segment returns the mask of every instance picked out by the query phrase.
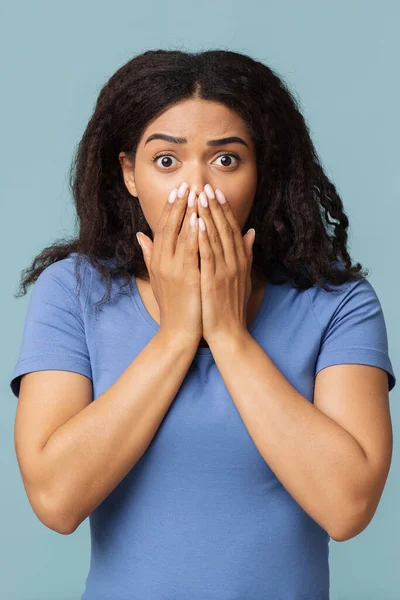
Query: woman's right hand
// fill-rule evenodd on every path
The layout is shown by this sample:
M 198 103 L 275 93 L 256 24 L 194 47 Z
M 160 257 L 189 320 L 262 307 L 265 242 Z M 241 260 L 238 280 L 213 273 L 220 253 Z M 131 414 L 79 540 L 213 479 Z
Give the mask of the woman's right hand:
M 167 200 L 154 234 L 154 241 L 144 234 L 139 232 L 143 256 L 147 267 L 153 292 L 159 306 L 160 316 L 160 328 L 173 336 L 179 335 L 189 339 L 197 344 L 202 339 L 202 321 L 199 259 L 197 201 L 196 192 L 190 191 L 195 202 L 192 207 L 188 206 L 188 185 L 183 182 L 179 189 L 184 192 L 183 198 L 177 197 L 178 189 L 171 190 L 169 198 L 175 197 L 173 204 Z M 190 225 L 190 219 L 191 215 L 196 215 L 195 224 L 194 230 Z

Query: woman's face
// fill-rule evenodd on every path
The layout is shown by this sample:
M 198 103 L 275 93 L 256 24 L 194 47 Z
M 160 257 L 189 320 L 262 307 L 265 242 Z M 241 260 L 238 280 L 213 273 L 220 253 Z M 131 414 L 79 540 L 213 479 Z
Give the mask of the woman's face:
M 144 132 L 138 144 L 135 165 L 130 164 L 124 152 L 118 154 L 126 187 L 133 196 L 137 197 L 153 235 L 171 189 L 178 188 L 184 180 L 198 195 L 207 183 L 223 191 L 242 230 L 250 211 L 257 187 L 257 176 L 255 148 L 245 123 L 237 114 L 224 105 L 216 102 L 196 99 L 190 99 L 178 103 L 166 111 L 149 125 Z M 156 138 L 155 134 L 162 134 L 174 138 L 170 140 Z M 231 141 L 215 141 L 230 137 L 241 138 L 242 142 L 237 140 Z

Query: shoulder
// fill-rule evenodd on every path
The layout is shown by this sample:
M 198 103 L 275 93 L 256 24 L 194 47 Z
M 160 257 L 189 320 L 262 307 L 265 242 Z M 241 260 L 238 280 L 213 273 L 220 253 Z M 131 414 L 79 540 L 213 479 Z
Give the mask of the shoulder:
M 316 372 L 332 364 L 353 363 L 375 366 L 385 369 L 389 375 L 389 391 L 394 387 L 396 380 L 389 354 L 389 342 L 386 322 L 382 306 L 376 291 L 370 282 L 364 277 L 356 281 L 350 281 L 333 287 L 334 291 L 330 292 L 314 286 L 308 290 L 312 305 L 312 309 L 321 331 L 321 337 Z
M 80 254 L 73 252 L 66 257 L 47 266 L 39 275 L 34 285 L 32 295 L 36 297 L 45 297 L 47 300 L 52 298 L 56 301 L 66 301 L 76 308 L 84 309 L 93 276 L 94 269 L 85 255 Z
M 381 312 L 382 308 L 376 291 L 370 282 L 364 276 L 360 279 L 346 282 L 336 285 L 330 282 L 326 282 L 330 290 L 326 290 L 316 284 L 307 290 L 312 309 L 319 324 L 322 330 L 326 327 L 331 319 L 336 316 L 348 314 L 356 310 L 360 315 Z
M 330 284 L 332 291 L 327 291 L 318 286 L 314 286 L 308 290 L 310 301 L 317 320 L 323 330 L 334 317 L 339 317 L 356 311 L 360 316 L 375 315 L 382 312 L 382 307 L 376 291 L 372 285 L 366 278 L 360 280 L 346 282 L 337 287 Z

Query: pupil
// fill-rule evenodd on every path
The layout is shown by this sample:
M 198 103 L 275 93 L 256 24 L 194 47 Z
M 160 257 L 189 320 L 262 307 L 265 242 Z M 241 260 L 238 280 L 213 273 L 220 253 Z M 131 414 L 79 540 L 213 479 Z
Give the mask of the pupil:
M 166 156 L 165 156 L 163 157 L 162 158 L 162 162 L 163 166 L 169 166 L 168 165 L 168 164 L 166 165 L 165 162 L 166 161 L 170 160 L 170 158 Z
M 227 160 L 231 160 L 231 157 L 228 155 L 226 155 L 222 157 L 222 160 L 224 164 Z M 224 166 L 226 166 L 225 164 Z

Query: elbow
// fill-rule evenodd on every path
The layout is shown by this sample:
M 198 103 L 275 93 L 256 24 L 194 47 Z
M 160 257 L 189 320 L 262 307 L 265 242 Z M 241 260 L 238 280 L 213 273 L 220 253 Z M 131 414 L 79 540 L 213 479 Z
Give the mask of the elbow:
M 42 521 L 44 525 L 53 531 L 62 535 L 68 535 L 73 534 L 77 527 L 70 527 L 69 524 L 59 520 L 51 520 L 53 521 L 46 520 L 46 522 Z
M 339 542 L 347 541 L 355 537 L 365 530 L 372 519 L 373 514 L 366 502 L 361 507 L 354 502 L 348 510 L 343 509 L 338 517 L 337 516 L 336 522 L 328 532 L 330 536 L 334 541 Z
M 48 513 L 48 526 L 54 531 L 62 535 L 69 535 L 75 532 L 78 527 L 80 523 L 76 520 L 75 515 L 71 515 L 66 513 L 61 507 L 54 506 L 53 510 Z
M 36 502 L 35 505 L 31 502 L 32 507 L 36 515 L 45 526 L 53 531 L 62 535 L 68 535 L 75 532 L 75 531 L 79 525 L 70 514 L 69 515 L 60 502 L 55 501 L 43 493 Z
M 56 521 L 54 521 L 54 526 L 53 524 L 52 530 L 62 535 L 69 535 L 75 532 L 78 526 L 79 525 L 74 523 L 72 526 L 68 521 L 61 520 L 63 519 L 59 519 Z

